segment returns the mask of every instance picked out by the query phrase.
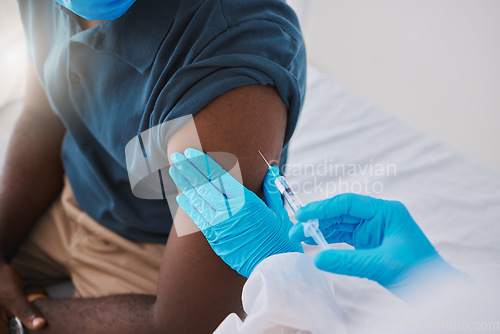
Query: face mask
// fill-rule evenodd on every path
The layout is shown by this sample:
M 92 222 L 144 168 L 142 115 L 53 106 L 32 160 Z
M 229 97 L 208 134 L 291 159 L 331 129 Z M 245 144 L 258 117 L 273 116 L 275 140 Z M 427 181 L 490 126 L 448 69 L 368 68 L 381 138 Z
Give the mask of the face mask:
M 79 16 L 87 20 L 92 20 L 96 21 L 101 20 L 114 20 L 122 15 L 131 7 L 135 0 L 55 0 L 59 3 Z

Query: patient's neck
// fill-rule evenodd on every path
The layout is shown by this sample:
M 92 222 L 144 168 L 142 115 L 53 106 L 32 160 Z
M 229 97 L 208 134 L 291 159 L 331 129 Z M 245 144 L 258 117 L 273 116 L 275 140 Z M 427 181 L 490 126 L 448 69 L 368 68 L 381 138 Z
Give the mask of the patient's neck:
M 104 22 L 104 20 L 95 21 L 87 20 L 83 18 L 80 17 L 80 19 L 82 26 L 84 30 L 90 29 L 96 26 L 102 22 Z

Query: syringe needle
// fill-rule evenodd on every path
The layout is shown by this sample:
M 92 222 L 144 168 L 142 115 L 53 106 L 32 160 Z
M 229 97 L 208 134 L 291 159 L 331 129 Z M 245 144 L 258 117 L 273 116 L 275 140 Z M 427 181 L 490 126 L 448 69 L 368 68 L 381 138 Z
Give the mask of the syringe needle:
M 263 155 L 260 150 L 258 151 L 261 156 L 269 167 L 270 168 L 271 167 L 269 163 Z

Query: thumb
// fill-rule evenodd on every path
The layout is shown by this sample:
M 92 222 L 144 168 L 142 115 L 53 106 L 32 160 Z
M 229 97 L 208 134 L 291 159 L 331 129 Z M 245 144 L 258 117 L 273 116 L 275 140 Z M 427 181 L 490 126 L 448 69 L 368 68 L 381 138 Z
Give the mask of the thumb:
M 288 234 L 290 241 L 295 242 L 303 242 L 309 245 L 316 245 L 316 243 L 313 238 L 305 236 L 303 223 L 302 222 L 298 222 L 291 227 Z
M 24 326 L 31 330 L 38 330 L 43 328 L 46 324 L 46 320 L 42 316 L 38 310 L 30 303 L 28 301 L 25 296 L 20 296 L 16 298 L 11 307 L 11 312 L 22 322 Z
M 275 212 L 281 211 L 284 207 L 283 201 L 281 195 L 281 194 L 276 186 L 275 182 L 276 176 L 269 170 L 265 177 L 263 186 L 264 192 L 265 201 L 268 207 Z M 270 167 L 276 170 L 276 175 L 280 172 L 278 172 L 278 168 L 274 166 Z
M 314 259 L 315 264 L 319 269 L 333 273 L 370 279 L 377 280 L 377 274 L 380 267 L 376 250 L 372 249 L 368 250 L 340 250 L 332 249 L 323 251 L 317 254 Z

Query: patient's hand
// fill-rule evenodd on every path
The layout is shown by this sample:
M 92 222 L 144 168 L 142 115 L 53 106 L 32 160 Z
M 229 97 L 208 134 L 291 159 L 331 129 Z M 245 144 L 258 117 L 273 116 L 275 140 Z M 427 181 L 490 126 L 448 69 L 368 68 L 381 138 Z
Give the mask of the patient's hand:
M 455 275 L 460 272 L 455 269 L 441 257 L 426 237 L 403 204 L 396 201 L 388 201 L 360 195 L 350 193 L 339 195 L 323 201 L 313 202 L 298 210 L 296 217 L 300 222 L 315 218 L 319 219 L 320 228 L 329 243 L 337 243 L 344 242 L 354 246 L 356 250 L 339 250 L 333 249 L 320 252 L 315 258 L 315 262 L 318 268 L 334 273 L 371 279 L 377 282 L 399 296 L 403 297 L 409 294 L 416 284 L 424 284 L 445 275 Z M 301 224 L 297 224 L 290 230 L 290 239 L 297 241 L 301 240 L 311 244 L 315 242 L 305 238 Z
M 19 318 L 26 327 L 32 330 L 38 330 L 44 327 L 46 322 L 36 308 L 31 305 L 24 293 L 21 279 L 15 270 L 7 263 L 1 260 L 0 265 L 0 333 L 8 327 L 8 318 L 13 314 Z
M 177 197 L 178 203 L 191 218 L 201 230 L 215 252 L 232 268 L 245 277 L 249 276 L 258 263 L 271 255 L 288 252 L 301 252 L 302 248 L 299 243 L 292 243 L 288 238 L 288 231 L 292 224 L 284 207 L 279 192 L 275 189 L 270 190 L 269 187 L 276 187 L 273 181 L 274 176 L 268 171 L 264 183 L 265 203 L 256 195 L 245 187 L 223 169 L 209 156 L 195 149 L 186 149 L 185 154 L 175 153 L 170 157 L 174 164 L 169 171 L 172 178 L 183 194 Z

